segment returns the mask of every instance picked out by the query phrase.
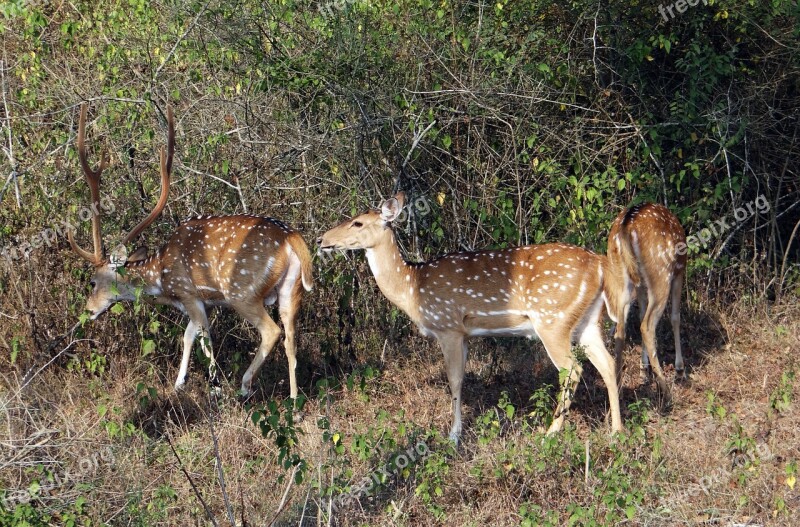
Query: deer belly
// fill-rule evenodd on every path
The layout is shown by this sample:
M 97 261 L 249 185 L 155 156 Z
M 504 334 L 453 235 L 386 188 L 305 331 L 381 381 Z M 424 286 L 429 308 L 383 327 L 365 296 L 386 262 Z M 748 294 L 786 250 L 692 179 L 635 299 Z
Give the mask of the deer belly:
M 515 314 L 511 314 L 500 312 L 491 312 L 484 314 L 479 313 L 465 317 L 464 324 L 468 336 L 522 336 L 532 338 L 536 337 L 536 330 L 532 319 L 526 315 Z

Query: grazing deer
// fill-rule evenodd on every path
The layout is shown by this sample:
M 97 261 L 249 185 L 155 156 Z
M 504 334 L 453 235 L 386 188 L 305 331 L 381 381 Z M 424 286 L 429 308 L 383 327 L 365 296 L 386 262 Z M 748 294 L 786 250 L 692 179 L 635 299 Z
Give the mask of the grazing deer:
M 81 109 L 77 142 L 79 158 L 91 192 L 94 253 L 79 248 L 70 230 L 68 236 L 72 250 L 96 267 L 91 283 L 93 289 L 85 306 L 94 320 L 116 302 L 135 299 L 142 293 L 148 302 L 174 306 L 189 316 L 183 340 L 183 353 L 175 388 L 184 385 L 194 339 L 200 334 L 202 351 L 213 361 L 206 306 L 222 305 L 232 308 L 257 328 L 261 335 L 261 343 L 241 382 L 243 395 L 251 392 L 252 382 L 268 354 L 278 341 L 281 331 L 264 307 L 277 301 L 286 333 L 284 342 L 289 365 L 291 398 L 297 396 L 295 332 L 295 323 L 304 287 L 309 292 L 313 286 L 311 256 L 301 236 L 279 220 L 251 215 L 203 216 L 191 219 L 180 225 L 166 243 L 150 256 L 144 246 L 128 256 L 125 245 L 132 241 L 159 216 L 167 202 L 174 145 L 174 128 L 172 112 L 168 107 L 168 140 L 167 153 L 162 147 L 160 160 L 161 195 L 153 211 L 128 234 L 107 259 L 103 248 L 99 212 L 100 176 L 107 163 L 104 156 L 97 171 L 90 168 L 85 145 L 85 124 L 87 109 L 85 103 Z
M 622 212 L 616 217 L 609 234 L 604 295 L 609 316 L 616 323 L 615 336 L 615 355 L 618 380 L 622 369 L 622 350 L 625 339 L 625 327 L 633 292 L 637 292 L 640 314 L 643 345 L 641 359 L 641 374 L 644 381 L 649 377 L 649 367 L 653 369 L 659 389 L 666 395 L 670 394 L 657 354 L 655 332 L 657 324 L 665 308 L 667 300 L 671 298 L 671 320 L 675 345 L 675 363 L 676 377 L 685 379 L 685 373 L 680 341 L 680 299 L 686 268 L 685 233 L 677 217 L 664 206 L 645 202 Z
M 553 363 L 569 372 L 569 377 L 562 389 L 554 419 L 547 433 L 560 430 L 582 370 L 572 353 L 571 342 L 577 341 L 600 373 L 608 389 L 613 431 L 622 431 L 614 362 L 604 345 L 598 322 L 602 309 L 602 257 L 581 248 L 564 244 L 552 244 L 449 254 L 425 263 L 406 263 L 399 251 L 391 225 L 403 209 L 404 195 L 400 193 L 382 203 L 380 210 L 371 210 L 337 225 L 317 240 L 322 251 L 365 249 L 368 263 L 380 289 L 389 300 L 407 314 L 425 336 L 435 337 L 442 349 L 452 398 L 454 420 L 449 437 L 457 443 L 461 431 L 461 392 L 467 357 L 466 336 L 512 336 L 539 337 Z

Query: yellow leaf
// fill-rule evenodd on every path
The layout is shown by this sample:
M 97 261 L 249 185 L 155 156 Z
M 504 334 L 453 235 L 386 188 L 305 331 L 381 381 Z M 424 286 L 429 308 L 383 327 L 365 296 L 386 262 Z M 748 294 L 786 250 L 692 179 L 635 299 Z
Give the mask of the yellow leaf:
M 332 437 L 333 443 L 336 444 L 338 443 L 341 437 L 339 433 L 335 433 Z
M 446 195 L 442 192 L 441 192 L 437 194 L 437 201 L 441 207 L 442 204 L 443 205 Z
M 794 475 L 791 475 L 786 478 L 786 483 L 793 491 L 796 481 L 796 479 Z
M 533 164 L 534 169 L 538 168 L 539 162 L 538 157 L 534 157 L 532 165 Z
M 654 59 L 655 58 L 650 55 L 647 55 L 645 58 L 649 61 L 653 61 Z
M 682 148 L 679 148 L 677 154 L 680 159 L 684 158 L 683 157 Z
M 694 143 L 695 142 L 697 141 L 697 136 L 693 131 L 690 135 L 690 137 Z

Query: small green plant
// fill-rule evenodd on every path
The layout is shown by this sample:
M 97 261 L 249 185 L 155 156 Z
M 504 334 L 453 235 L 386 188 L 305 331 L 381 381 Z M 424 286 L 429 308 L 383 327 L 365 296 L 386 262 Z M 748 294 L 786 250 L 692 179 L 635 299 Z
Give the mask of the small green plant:
M 300 394 L 296 399 L 287 399 L 282 402 L 271 399 L 266 405 L 254 409 L 251 414 L 251 420 L 260 430 L 264 437 L 272 436 L 279 451 L 277 459 L 278 464 L 285 469 L 293 468 L 295 483 L 299 484 L 303 481 L 307 468 L 307 462 L 297 453 L 296 448 L 298 441 L 298 434 L 303 432 L 295 426 L 294 411 L 301 411 L 305 403 L 305 398 Z M 284 480 L 284 475 L 280 475 L 279 481 Z
M 158 395 L 155 387 L 148 386 L 143 382 L 138 382 L 136 388 L 136 393 L 139 400 L 139 405 L 143 408 L 147 406 L 153 402 L 157 400 Z
M 500 434 L 502 426 L 501 420 L 504 418 L 511 422 L 516 410 L 514 406 L 510 401 L 508 392 L 503 391 L 496 407 L 488 410 L 476 419 L 475 427 L 478 437 L 479 444 L 486 445 L 494 439 Z
M 370 401 L 367 392 L 367 382 L 379 376 L 380 371 L 370 366 L 367 366 L 362 369 L 357 369 L 347 375 L 345 384 L 349 392 L 355 392 L 360 401 L 366 402 Z
M 551 509 L 545 512 L 541 506 L 527 502 L 520 506 L 519 514 L 521 519 L 520 524 L 521 527 L 556 527 L 560 525 L 559 512 Z
M 527 415 L 529 419 L 529 425 L 535 430 L 540 427 L 549 427 L 552 422 L 553 417 L 552 413 L 552 409 L 555 403 L 552 394 L 553 386 L 549 384 L 544 384 L 534 391 L 529 400 L 533 408 Z
M 12 365 L 14 365 L 18 356 L 18 355 L 22 348 L 22 341 L 23 343 L 22 337 L 14 336 L 11 342 L 11 346 L 10 361 Z
M 790 408 L 793 398 L 793 390 L 795 377 L 795 373 L 794 369 L 790 369 L 783 372 L 778 385 L 769 397 L 769 405 L 771 409 L 780 412 L 784 412 Z
M 709 390 L 706 393 L 707 402 L 706 407 L 706 413 L 712 417 L 720 420 L 724 420 L 728 414 L 727 410 L 722 404 L 715 393 Z
M 422 500 L 429 512 L 439 520 L 444 519 L 444 508 L 437 502 L 444 494 L 444 488 L 446 477 L 450 470 L 449 458 L 455 455 L 455 446 L 451 440 L 437 442 L 441 447 L 431 451 L 420 463 L 417 470 L 418 483 L 414 493 Z M 430 445 L 438 435 L 438 432 L 432 431 L 424 441 Z

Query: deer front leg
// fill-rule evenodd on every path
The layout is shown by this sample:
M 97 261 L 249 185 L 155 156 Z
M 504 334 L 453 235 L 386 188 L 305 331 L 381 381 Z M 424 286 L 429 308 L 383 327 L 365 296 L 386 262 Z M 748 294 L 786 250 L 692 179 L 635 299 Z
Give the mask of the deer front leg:
M 183 351 L 178 375 L 175 384 L 175 389 L 178 390 L 184 385 L 188 369 L 190 356 L 194 341 L 199 331 L 199 326 L 191 318 L 185 330 L 183 341 Z
M 467 349 L 463 335 L 456 334 L 444 336 L 439 338 L 439 342 L 442 349 L 445 361 L 445 366 L 452 398 L 453 420 L 452 427 L 449 434 L 449 438 L 457 445 L 459 440 L 462 429 L 461 402 L 461 390 L 464 378 L 467 353 Z
M 203 304 L 198 301 L 183 303 L 190 318 L 185 331 L 183 341 L 183 352 L 180 366 L 178 376 L 175 383 L 176 390 L 181 388 L 185 383 L 186 376 L 188 371 L 189 362 L 194 342 L 199 334 L 201 337 L 201 348 L 206 356 L 210 360 L 209 373 L 212 383 L 216 383 L 216 368 L 208 328 L 208 322 Z

